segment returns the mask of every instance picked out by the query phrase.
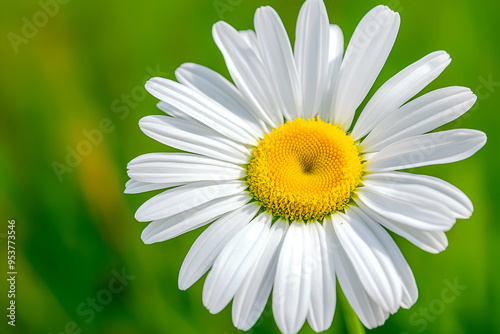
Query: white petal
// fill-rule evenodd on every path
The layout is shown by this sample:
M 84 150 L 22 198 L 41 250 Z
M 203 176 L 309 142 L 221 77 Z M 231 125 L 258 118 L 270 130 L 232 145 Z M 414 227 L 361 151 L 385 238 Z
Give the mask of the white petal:
M 206 67 L 197 64 L 189 63 L 185 63 L 178 68 L 175 73 L 179 82 L 202 94 L 218 103 L 232 113 L 231 117 L 236 117 L 238 120 L 238 124 L 247 126 L 250 134 L 253 134 L 255 138 L 262 137 L 267 129 L 258 114 L 256 116 L 251 106 L 247 103 L 237 88 L 220 74 Z
M 244 330 L 248 330 L 253 326 L 260 316 L 265 306 L 270 294 L 275 277 L 277 261 L 283 238 L 289 225 L 288 221 L 277 220 L 272 226 L 265 244 L 263 253 L 254 266 L 249 272 L 235 296 L 233 301 L 232 314 L 233 323 L 239 329 Z
M 369 186 L 356 190 L 359 199 L 361 201 L 372 210 L 383 216 L 408 226 L 415 228 L 431 231 L 438 231 L 449 230 L 455 222 L 455 219 L 449 215 L 446 211 L 436 209 L 437 205 L 426 206 L 431 202 L 418 197 L 404 194 L 403 192 L 392 191 L 388 188 L 384 188 Z M 355 202 L 359 200 L 354 197 Z
M 451 130 L 415 136 L 401 140 L 384 148 L 380 151 L 372 156 L 366 164 L 365 171 L 370 172 L 381 172 L 397 170 L 437 164 L 444 164 L 459 161 L 468 158 L 480 149 L 486 142 L 486 135 L 481 131 L 466 129 Z
M 167 188 L 179 185 L 183 183 L 158 183 L 154 184 L 143 182 L 138 181 L 131 179 L 127 181 L 126 186 L 124 193 L 129 194 L 134 194 L 151 191 L 161 189 Z
M 336 298 L 336 282 L 334 270 L 333 256 L 328 251 L 326 236 L 323 226 L 317 222 L 312 223 L 308 223 L 307 227 L 310 229 L 310 233 L 312 238 L 311 242 L 314 252 L 311 263 L 311 300 L 307 320 L 315 332 L 320 332 L 328 329 L 332 322 L 335 310 Z
M 363 182 L 364 187 L 360 189 L 361 193 L 361 197 L 369 197 L 371 201 L 382 203 L 386 204 L 387 211 L 393 206 L 399 206 L 398 212 L 411 217 L 416 216 L 420 219 L 418 227 L 428 230 L 448 230 L 454 225 L 457 215 L 452 208 L 458 206 L 460 211 L 460 204 L 455 202 L 447 196 L 432 188 L 418 184 L 407 182 L 398 182 L 388 179 L 383 179 L 384 176 L 389 177 L 384 174 L 378 178 L 364 179 Z M 427 221 L 423 217 L 435 217 Z
M 203 155 L 237 164 L 247 164 L 250 156 L 250 153 L 246 147 L 231 140 L 206 127 L 187 121 L 165 116 L 146 116 L 139 121 L 139 125 L 142 131 L 150 137 L 166 145 L 182 150 Z
M 331 217 L 325 218 L 325 230 L 330 251 L 334 258 L 335 270 L 341 288 L 351 306 L 365 327 L 372 328 L 382 325 L 390 314 L 385 311 L 370 298 L 363 286 L 360 278 L 357 274 L 345 251 L 341 245 L 335 233 L 332 222 Z
M 193 154 L 179 153 L 153 153 L 140 156 L 132 160 L 128 165 L 128 173 L 129 177 L 142 182 L 160 183 L 172 183 L 176 182 L 185 183 L 197 181 L 218 181 L 233 180 L 243 178 L 246 174 L 245 169 L 240 166 L 218 160 Z
M 358 140 L 367 134 L 388 115 L 394 112 L 402 105 L 414 96 L 441 74 L 451 61 L 450 55 L 443 51 L 437 51 L 426 56 L 402 70 L 380 87 L 367 104 L 356 123 L 351 134 L 354 140 Z
M 403 294 L 399 304 L 405 308 L 411 307 L 416 301 L 418 297 L 418 291 L 412 271 L 398 247 L 387 231 L 386 231 L 375 221 L 371 217 L 367 215 L 360 209 L 356 207 L 351 207 L 350 212 L 355 212 L 358 217 L 360 217 L 365 224 L 371 231 L 371 232 L 378 240 L 383 247 L 383 255 L 389 257 L 399 278 Z
M 177 118 L 195 123 L 200 124 L 198 125 L 202 125 L 204 124 L 199 122 L 199 121 L 188 115 L 179 109 L 172 105 L 168 103 L 163 101 L 159 101 L 157 104 L 157 107 L 166 114 L 171 116 Z
M 206 279 L 203 289 L 203 303 L 211 313 L 218 313 L 229 303 L 237 291 L 250 270 L 255 263 L 260 257 L 264 249 L 265 242 L 270 231 L 271 221 L 271 216 L 264 212 L 243 228 L 224 248 L 217 258 L 213 266 Z
M 236 116 L 220 104 L 208 98 L 177 82 L 168 79 L 155 77 L 149 80 L 146 84 L 146 90 L 155 97 L 172 105 L 214 130 L 227 137 L 244 144 L 253 145 L 257 143 L 256 137 L 251 131 L 247 132 L 248 126 L 243 119 Z
M 221 251 L 231 239 L 255 217 L 260 207 L 255 203 L 250 203 L 219 218 L 213 223 L 196 239 L 184 260 L 181 267 L 179 275 L 179 289 L 186 290 L 200 278 L 204 275 L 206 271 L 210 268 Z
M 399 172 L 391 172 L 387 173 L 379 173 L 369 174 L 365 176 L 363 182 L 372 184 L 405 192 L 414 193 L 419 196 L 424 197 L 442 207 L 444 207 L 451 212 L 454 217 L 459 218 L 468 218 L 471 216 L 473 209 L 472 203 L 464 193 L 454 186 L 438 178 L 422 175 Z
M 312 250 L 311 237 L 308 229 L 305 223 L 301 222 L 293 222 L 290 226 L 286 234 L 279 256 L 276 274 L 273 291 L 272 303 L 274 317 L 277 325 L 283 334 L 297 333 L 305 322 L 309 306 L 311 287 L 311 273 L 308 266 L 312 258 Z
M 334 24 L 329 24 L 329 44 L 328 61 L 329 67 L 335 69 L 332 73 L 337 73 L 340 69 L 344 51 L 344 39 L 342 31 L 339 26 Z
M 328 67 L 323 98 L 319 115 L 321 119 L 327 122 L 333 122 L 330 113 L 331 106 L 335 104 L 335 91 L 337 87 L 344 49 L 344 37 L 341 28 L 337 25 L 329 25 L 329 54 Z
M 301 104 L 301 93 L 299 83 L 298 75 L 289 39 L 282 22 L 275 10 L 267 6 L 258 8 L 254 18 L 254 22 L 257 38 L 261 46 L 263 63 L 267 71 L 280 106 L 284 115 L 288 120 L 292 120 L 302 115 Z
M 261 50 L 255 31 L 251 29 L 247 29 L 249 30 L 244 30 L 238 31 L 238 32 L 240 36 L 250 47 L 256 54 L 262 62 L 262 54 Z
M 217 198 L 234 195 L 241 193 L 248 187 L 243 181 L 223 181 L 218 182 L 208 181 L 202 181 L 188 184 L 167 190 L 153 197 L 147 201 L 136 211 L 135 218 L 139 221 L 144 222 L 169 217 L 206 203 Z
M 216 23 L 213 27 L 213 38 L 223 55 L 228 69 L 231 76 L 236 85 L 245 98 L 266 122 L 273 127 L 275 127 L 283 123 L 282 115 L 274 100 L 272 89 L 266 70 L 260 58 L 260 51 L 255 49 L 232 27 L 223 21 Z
M 389 219 L 378 214 L 366 206 L 363 202 L 358 200 L 356 203 L 365 214 L 369 216 L 375 221 L 382 225 L 393 232 L 403 237 L 423 250 L 432 253 L 438 253 L 444 250 L 448 245 L 448 241 L 444 232 L 440 231 L 428 231 L 409 226 Z
M 448 87 L 431 92 L 416 99 L 408 103 L 395 112 L 390 115 L 377 125 L 367 137 L 363 140 L 361 150 L 364 152 L 378 151 L 385 147 L 402 139 L 428 132 L 457 118 L 470 109 L 477 99 L 470 89 L 463 87 Z
M 227 213 L 240 208 L 244 205 L 251 199 L 248 193 L 238 195 L 219 198 L 191 209 L 165 219 L 153 220 L 143 231 L 141 237 L 144 243 L 149 244 L 168 240 L 207 224 Z
M 402 295 L 401 283 L 397 271 L 380 241 L 377 239 L 363 221 L 351 210 L 346 210 L 346 214 L 338 213 L 332 215 L 332 220 L 335 233 L 342 247 L 345 251 L 357 274 L 361 279 L 361 284 L 366 291 L 370 298 L 387 312 L 393 313 L 399 308 Z
M 294 48 L 294 55 L 302 91 L 303 101 L 303 119 L 311 118 L 318 114 L 321 103 L 321 99 L 324 93 L 328 71 L 329 57 L 330 47 L 329 49 L 330 31 L 328 17 L 325 6 L 322 0 L 307 0 L 301 8 L 299 15 L 296 28 L 296 38 Z
M 385 6 L 379 5 L 366 14 L 356 28 L 347 48 L 340 72 L 338 87 L 332 111 L 334 114 L 333 120 L 346 132 L 350 127 L 356 110 L 368 93 L 384 64 L 393 46 L 399 28 L 400 20 L 399 14 L 395 13 Z

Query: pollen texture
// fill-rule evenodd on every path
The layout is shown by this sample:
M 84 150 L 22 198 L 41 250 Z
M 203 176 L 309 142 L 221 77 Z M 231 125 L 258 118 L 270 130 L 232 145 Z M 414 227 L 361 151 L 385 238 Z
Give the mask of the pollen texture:
M 351 138 L 337 126 L 324 122 L 318 118 L 307 121 L 299 117 L 274 129 L 264 137 L 254 149 L 248 166 L 247 179 L 250 191 L 256 201 L 267 211 L 274 216 L 282 217 L 292 221 L 297 220 L 321 220 L 327 215 L 345 207 L 350 200 L 354 190 L 360 182 L 363 170 L 360 156 L 357 147 Z

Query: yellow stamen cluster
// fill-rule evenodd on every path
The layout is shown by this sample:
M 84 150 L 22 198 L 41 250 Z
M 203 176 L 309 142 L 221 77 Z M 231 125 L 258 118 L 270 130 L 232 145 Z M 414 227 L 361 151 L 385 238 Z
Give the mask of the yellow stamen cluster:
M 270 214 L 292 220 L 320 220 L 332 212 L 343 209 L 349 201 L 362 176 L 362 163 L 357 147 L 351 138 L 337 126 L 324 122 L 318 118 L 313 120 L 306 120 L 299 118 L 274 129 L 264 137 L 254 149 L 248 168 L 247 180 L 251 194 Z

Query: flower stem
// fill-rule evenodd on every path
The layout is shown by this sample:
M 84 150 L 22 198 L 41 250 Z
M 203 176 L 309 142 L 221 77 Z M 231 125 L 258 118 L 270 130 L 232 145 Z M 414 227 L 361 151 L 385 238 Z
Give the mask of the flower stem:
M 362 324 L 354 311 L 347 300 L 343 293 L 338 290 L 339 294 L 338 298 L 340 301 L 342 312 L 344 316 L 344 320 L 347 331 L 347 333 L 352 334 L 366 334 L 365 328 Z

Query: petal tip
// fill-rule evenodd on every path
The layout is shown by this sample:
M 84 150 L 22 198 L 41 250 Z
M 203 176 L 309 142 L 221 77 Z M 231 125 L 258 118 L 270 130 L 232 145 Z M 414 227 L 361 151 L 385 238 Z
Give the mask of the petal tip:
M 144 244 L 150 244 L 154 243 L 154 241 L 151 235 L 150 236 L 148 232 L 146 232 L 146 228 L 145 231 L 144 229 L 141 235 L 141 240 L 142 240 Z
M 190 284 L 184 280 L 184 279 L 180 277 L 182 276 L 179 276 L 178 289 L 184 291 L 188 289 L 192 284 Z

